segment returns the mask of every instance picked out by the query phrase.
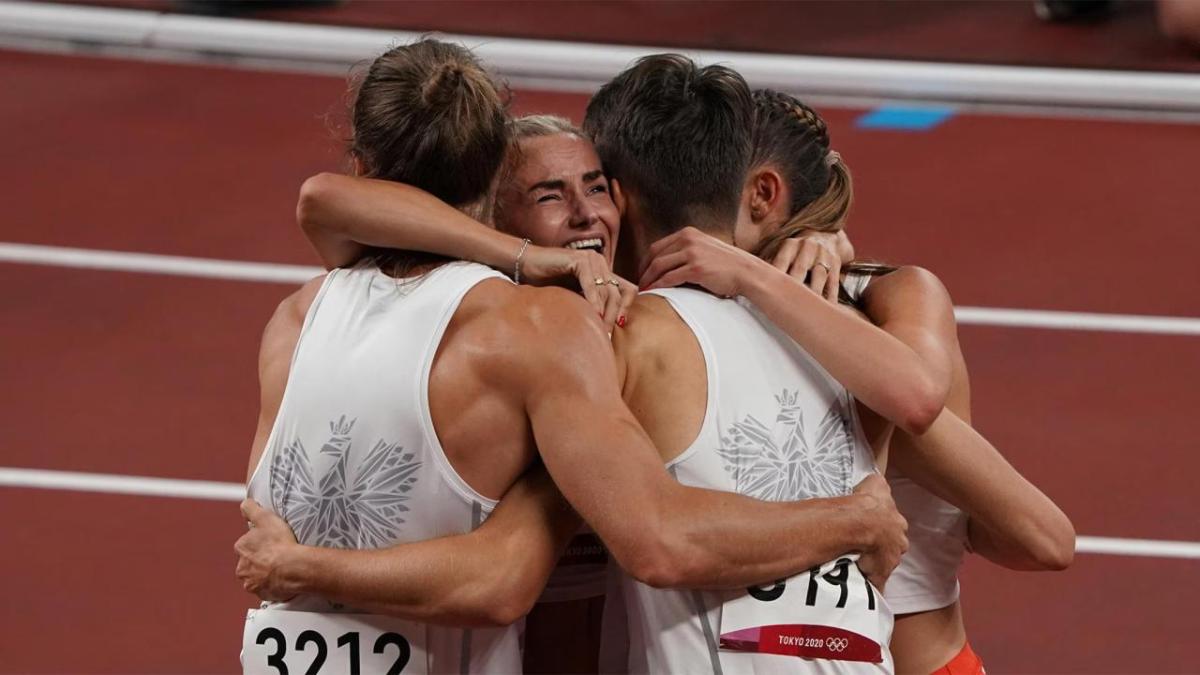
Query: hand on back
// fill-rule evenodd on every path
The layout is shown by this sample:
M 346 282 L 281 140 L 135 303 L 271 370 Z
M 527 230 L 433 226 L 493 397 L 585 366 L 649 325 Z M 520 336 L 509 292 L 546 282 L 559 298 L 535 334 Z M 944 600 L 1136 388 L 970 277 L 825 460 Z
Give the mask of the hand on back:
M 686 227 L 654 243 L 648 250 L 649 260 L 644 269 L 639 284 L 643 290 L 674 287 L 686 284 L 701 286 L 713 294 L 727 298 L 742 295 L 748 282 L 760 268 L 762 261 L 747 252 L 720 240 L 693 227 Z
M 529 245 L 521 257 L 519 282 L 538 286 L 571 281 L 578 283 L 582 294 L 597 312 L 608 331 L 612 331 L 614 325 L 623 325 L 629 309 L 637 295 L 637 287 L 630 282 L 614 274 L 604 256 L 594 251 Z
M 698 285 L 721 297 L 743 295 L 753 275 L 763 273 L 761 261 L 749 253 L 689 226 L 659 241 L 649 249 L 650 259 L 638 285 L 644 289 L 671 287 L 687 284 Z M 775 268 L 798 279 L 814 292 L 832 302 L 837 302 L 842 264 L 853 258 L 853 248 L 844 233 L 807 232 L 783 243 L 771 262 Z
M 844 232 L 824 232 L 810 231 L 784 241 L 772 261 L 773 266 L 806 284 L 811 289 L 831 302 L 837 303 L 842 265 L 853 259 L 854 250 Z
M 253 593 L 263 600 L 272 601 L 286 601 L 297 595 L 297 590 L 289 587 L 281 571 L 288 552 L 299 545 L 286 522 L 251 499 L 245 499 L 241 505 L 241 511 L 247 522 L 248 530 L 235 544 L 234 549 L 238 556 L 236 573 L 246 591 Z
M 857 564 L 866 577 L 882 591 L 888 578 L 899 563 L 902 555 L 908 549 L 907 522 L 897 509 L 886 480 L 878 474 L 872 474 L 857 485 L 853 494 L 869 497 L 864 503 L 864 518 L 868 528 L 874 532 L 873 545 L 861 553 Z

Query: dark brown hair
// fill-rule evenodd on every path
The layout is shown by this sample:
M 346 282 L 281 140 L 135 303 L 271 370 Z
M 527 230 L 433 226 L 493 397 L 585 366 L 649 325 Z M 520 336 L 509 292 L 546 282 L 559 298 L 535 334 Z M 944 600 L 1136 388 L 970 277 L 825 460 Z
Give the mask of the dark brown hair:
M 394 47 L 375 59 L 357 82 L 351 112 L 352 135 L 348 152 L 361 163 L 363 176 L 407 183 L 422 189 L 455 206 L 462 207 L 486 199 L 510 138 L 504 97 L 472 52 L 461 46 L 428 38 L 412 44 Z M 374 250 L 377 261 L 385 269 L 398 277 L 415 265 L 442 259 L 405 252 Z
M 785 224 L 762 240 L 754 253 L 766 259 L 772 258 L 785 240 L 806 231 L 836 232 L 842 228 L 853 201 L 853 186 L 851 176 L 844 159 L 830 155 L 831 143 L 826 124 L 817 112 L 794 97 L 774 90 L 760 89 L 753 92 L 756 111 L 752 167 L 759 168 L 770 165 L 779 171 L 791 192 L 790 217 Z
M 754 106 L 747 84 L 737 72 L 722 66 L 701 67 L 678 53 L 646 56 L 602 87 L 590 100 L 582 127 L 592 139 L 609 177 L 620 180 L 627 190 L 638 195 L 642 210 L 658 234 L 668 234 L 689 224 L 704 229 L 732 229 L 735 225 L 744 179 L 750 163 Z

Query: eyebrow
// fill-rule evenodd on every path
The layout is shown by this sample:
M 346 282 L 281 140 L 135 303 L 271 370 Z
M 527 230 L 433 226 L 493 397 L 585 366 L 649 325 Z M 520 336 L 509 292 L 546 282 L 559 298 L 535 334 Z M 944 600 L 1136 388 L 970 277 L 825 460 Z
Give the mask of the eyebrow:
M 527 192 L 532 192 L 543 189 L 550 190 L 565 190 L 566 182 L 562 179 L 552 179 L 534 183 L 528 188 Z M 588 183 L 605 176 L 603 169 L 595 169 L 582 175 L 582 182 Z
M 565 181 L 561 179 L 554 179 L 539 182 L 530 186 L 527 192 L 531 192 L 542 189 L 557 190 L 565 190 Z

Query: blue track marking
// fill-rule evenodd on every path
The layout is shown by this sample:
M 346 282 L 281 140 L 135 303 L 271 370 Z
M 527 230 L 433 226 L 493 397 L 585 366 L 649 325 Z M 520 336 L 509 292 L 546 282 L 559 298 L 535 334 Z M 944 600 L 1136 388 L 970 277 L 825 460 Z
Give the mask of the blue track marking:
M 927 131 L 937 126 L 954 115 L 955 109 L 947 107 L 919 107 L 883 106 L 863 115 L 856 120 L 855 126 L 859 128 L 919 131 Z

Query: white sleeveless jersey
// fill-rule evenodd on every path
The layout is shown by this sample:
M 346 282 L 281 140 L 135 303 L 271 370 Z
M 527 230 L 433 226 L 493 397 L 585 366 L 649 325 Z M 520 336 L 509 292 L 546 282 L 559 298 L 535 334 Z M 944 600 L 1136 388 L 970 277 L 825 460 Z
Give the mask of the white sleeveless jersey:
M 370 549 L 464 533 L 476 528 L 496 504 L 476 492 L 454 471 L 438 440 L 429 411 L 428 386 L 433 358 L 447 326 L 465 294 L 481 281 L 505 277 L 481 265 L 451 262 L 415 279 L 395 280 L 371 266 L 330 271 L 309 310 L 295 350 L 285 394 L 266 447 L 248 486 L 250 496 L 285 519 L 303 545 L 352 549 Z M 519 625 L 498 629 L 459 629 L 415 623 L 425 650 L 424 663 L 412 663 L 403 672 L 457 673 L 520 672 Z M 264 608 L 334 615 L 356 612 L 316 597 L 301 597 Z M 412 659 L 421 658 L 414 647 Z
M 858 423 L 853 401 L 844 389 L 800 347 L 744 300 L 725 300 L 693 289 L 679 288 L 652 292 L 665 298 L 695 334 L 707 365 L 708 398 L 704 421 L 695 443 L 668 464 L 668 471 L 685 485 L 739 493 L 764 500 L 777 501 L 849 495 L 857 483 L 876 470 L 873 455 Z M 619 575 L 623 596 L 614 606 L 624 605 L 628 618 L 628 662 L 630 673 L 878 673 L 892 670 L 888 648 L 892 616 L 881 596 L 870 618 L 882 633 L 882 663 L 847 662 L 726 649 L 738 647 L 724 638 L 747 636 L 729 624 L 731 615 L 759 612 L 756 605 L 745 611 L 746 590 L 716 592 L 654 589 L 623 574 Z M 802 588 L 808 572 L 788 580 L 787 585 Z M 605 651 L 613 651 L 611 636 L 606 636 Z M 852 564 L 860 584 L 867 584 Z M 843 650 L 837 639 L 829 643 Z
M 967 516 L 963 511 L 934 495 L 890 466 L 886 475 L 898 509 L 908 522 L 909 548 L 887 582 L 885 596 L 896 615 L 935 610 L 952 604 L 959 599 L 958 570 L 966 553 L 967 531 Z M 842 283 L 852 301 L 858 302 L 872 277 L 866 274 L 848 273 Z

